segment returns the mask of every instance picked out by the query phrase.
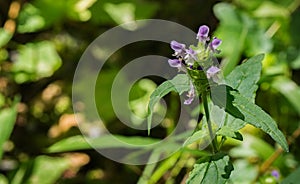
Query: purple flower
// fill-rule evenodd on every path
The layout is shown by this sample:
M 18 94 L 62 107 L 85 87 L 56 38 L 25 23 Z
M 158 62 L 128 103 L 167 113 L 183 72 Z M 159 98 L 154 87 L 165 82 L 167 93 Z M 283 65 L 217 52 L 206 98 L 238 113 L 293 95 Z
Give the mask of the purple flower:
M 168 62 L 171 67 L 181 68 L 182 66 L 182 64 L 180 60 L 178 59 L 169 59 Z
M 222 41 L 221 40 L 215 37 L 214 37 L 210 44 L 209 45 L 210 49 L 214 52 L 220 52 L 216 49 L 221 45 Z
M 206 72 L 206 73 L 208 79 L 213 78 L 211 79 L 215 82 L 219 81 L 218 80 L 217 74 L 221 71 L 218 67 L 214 66 L 211 66 Z
M 191 83 L 190 85 L 190 89 L 187 95 L 188 99 L 187 98 L 184 102 L 185 105 L 187 105 L 191 104 L 195 97 L 195 92 L 193 84 Z
M 171 47 L 175 52 L 176 53 L 181 53 L 185 51 L 185 46 L 186 48 L 185 44 L 183 44 L 173 40 L 172 42 L 171 40 Z
M 203 26 L 200 26 L 198 31 L 197 36 L 196 38 L 201 42 L 205 42 L 209 40 L 208 36 L 209 32 L 209 27 L 205 25 L 201 25 Z
M 278 180 L 280 176 L 279 172 L 277 170 L 273 170 L 271 173 L 272 177 L 273 176 Z
M 197 55 L 196 51 L 195 51 L 191 48 L 185 50 L 186 54 L 184 58 L 185 61 L 187 61 L 187 63 L 192 65 L 194 62 L 194 60 L 197 60 L 196 54 Z

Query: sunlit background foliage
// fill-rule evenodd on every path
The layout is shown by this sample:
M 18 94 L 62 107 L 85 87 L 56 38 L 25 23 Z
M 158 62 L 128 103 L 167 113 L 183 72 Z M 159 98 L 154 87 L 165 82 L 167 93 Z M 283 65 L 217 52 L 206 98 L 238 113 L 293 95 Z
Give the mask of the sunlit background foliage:
M 235 167 L 231 179 L 233 183 L 263 183 L 290 182 L 297 183 L 300 178 L 299 156 L 300 114 L 300 33 L 300 0 L 234 0 L 230 1 L 178 0 L 126 0 L 57 0 L 0 0 L 0 7 L 0 160 L 0 183 L 22 184 L 29 183 L 49 184 L 56 183 L 138 183 L 177 183 L 184 182 L 195 161 L 205 155 L 205 151 L 193 152 L 189 150 L 182 151 L 159 163 L 146 166 L 136 166 L 119 164 L 100 155 L 83 141 L 73 114 L 71 96 L 72 78 L 77 64 L 82 53 L 93 40 L 102 33 L 117 25 L 137 19 L 153 18 L 175 21 L 196 31 L 199 25 L 206 24 L 213 28 L 215 35 L 223 40 L 219 60 L 226 75 L 245 59 L 260 53 L 267 53 L 263 62 L 263 70 L 256 102 L 274 118 L 286 136 L 290 145 L 290 153 L 285 153 L 269 137 L 253 127 L 247 125 L 241 132 L 245 138 L 243 142 L 232 140 L 226 141 L 226 147 Z M 99 112 L 110 131 L 123 137 L 138 136 L 147 136 L 147 132 L 132 130 L 121 124 L 114 114 L 111 104 L 104 100 L 110 98 L 111 83 L 118 70 L 132 59 L 149 54 L 155 54 L 170 57 L 171 51 L 168 44 L 145 41 L 124 47 L 111 57 L 100 74 L 96 89 L 101 95 L 96 97 L 97 104 L 103 106 Z M 139 81 L 131 91 L 130 104 L 133 112 L 144 118 L 147 114 L 146 109 L 150 93 L 163 81 L 159 78 L 148 78 Z M 177 94 L 167 95 L 168 110 L 166 119 L 153 131 L 152 138 L 163 138 L 173 130 L 179 105 Z M 273 171 L 279 172 L 279 179 L 271 175 Z M 86 121 L 83 114 L 81 121 Z M 141 123 L 134 119 L 135 123 Z

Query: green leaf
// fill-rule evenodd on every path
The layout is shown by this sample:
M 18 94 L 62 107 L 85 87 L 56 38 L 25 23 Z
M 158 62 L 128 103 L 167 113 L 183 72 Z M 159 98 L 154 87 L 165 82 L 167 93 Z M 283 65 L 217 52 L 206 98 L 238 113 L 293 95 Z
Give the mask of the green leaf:
M 131 22 L 135 20 L 135 8 L 134 4 L 130 3 L 123 3 L 117 4 L 109 3 L 105 3 L 104 5 L 104 9 L 111 17 L 117 24 L 123 24 L 129 22 Z M 133 30 L 135 29 L 135 25 L 133 24 L 128 25 L 124 26 L 124 28 L 129 30 Z
M 203 129 L 198 131 L 197 131 L 184 142 L 183 146 L 187 146 L 195 142 L 200 140 L 201 142 L 204 141 L 210 141 L 209 133 L 208 133 L 207 129 Z
M 297 168 L 297 169 L 284 179 L 281 183 L 282 184 L 295 184 L 299 182 L 300 178 L 300 167 Z
M 218 98 L 226 98 L 221 95 L 212 97 L 214 104 L 217 105 L 236 118 L 240 119 L 262 130 L 268 134 L 286 151 L 288 151 L 288 145 L 285 137 L 283 133 L 279 130 L 275 121 L 265 112 L 261 108 L 239 93 L 231 88 L 226 86 L 227 93 L 226 104 L 218 102 L 225 100 Z M 213 88 L 224 88 L 224 85 L 220 85 Z
M 233 167 L 230 161 L 229 160 L 229 156 L 221 153 L 218 154 L 205 159 L 194 165 L 194 169 L 192 170 L 186 183 L 189 184 L 204 184 L 208 183 L 221 184 L 225 184 L 229 178 L 230 174 L 233 169 Z
M 254 16 L 262 18 L 286 18 L 290 16 L 290 13 L 287 8 L 276 3 L 269 1 L 264 1 L 266 2 L 262 2 L 262 3 L 253 13 Z
M 18 56 L 13 64 L 12 70 L 15 74 L 15 79 L 17 83 L 23 83 L 29 81 L 34 81 L 44 77 L 49 77 L 61 66 L 62 62 L 60 57 L 56 51 L 55 47 L 52 42 L 47 41 L 43 41 L 38 43 L 29 43 L 21 47 L 20 47 Z
M 18 169 L 13 177 L 13 178 L 10 183 L 11 184 L 22 184 L 22 182 L 26 173 L 28 166 L 27 168 L 27 163 L 24 163 L 20 165 L 19 169 Z
M 0 28 L 0 48 L 2 48 L 4 46 L 9 42 L 13 35 L 9 32 L 6 30 L 2 28 Z
M 70 167 L 70 163 L 69 159 L 65 158 L 55 157 L 44 156 L 40 156 L 35 159 L 33 167 L 32 173 L 27 182 L 24 183 L 31 184 L 51 184 L 56 183 L 57 179 L 62 175 L 64 171 Z
M 262 63 L 261 63 L 264 57 L 264 54 L 260 54 L 253 57 L 252 57 L 242 64 L 238 66 L 227 76 L 225 80 L 227 85 L 231 86 L 234 89 L 238 90 L 243 96 L 248 98 L 252 100 L 254 103 L 255 95 L 255 94 L 258 88 L 257 83 L 259 81 L 261 74 L 262 67 Z
M 233 102 L 235 99 L 234 97 L 230 92 L 235 90 L 230 87 L 231 86 L 223 85 L 217 85 L 219 86 L 215 86 L 211 87 L 211 98 L 214 104 L 220 107 L 220 108 L 224 108 L 225 111 L 235 117 L 243 120 L 244 118 L 244 116 L 236 106 L 234 106 Z
M 222 39 L 223 41 L 220 47 L 221 53 L 223 57 L 222 66 L 224 75 L 228 75 L 240 61 L 242 55 L 244 52 L 246 56 L 251 56 L 255 55 L 259 53 L 269 52 L 272 48 L 272 44 L 271 39 L 266 36 L 265 31 L 254 18 L 244 12 L 240 10 L 232 4 L 226 3 L 219 3 L 214 6 L 214 10 L 215 14 L 220 21 L 220 25 L 216 31 L 215 35 Z
M 0 184 L 8 184 L 9 183 L 8 180 L 4 175 L 0 174 Z
M 151 94 L 150 99 L 148 106 L 148 115 L 147 119 L 148 123 L 148 133 L 150 133 L 150 131 L 152 120 L 153 112 L 155 104 L 163 97 L 172 91 L 178 92 L 180 94 L 190 89 L 190 85 L 188 76 L 185 74 L 179 74 L 176 76 L 171 80 L 166 81 L 156 88 L 154 92 Z
M 300 116 L 300 105 L 299 101 L 300 97 L 300 88 L 295 82 L 288 78 L 284 77 L 277 77 L 271 84 L 272 88 L 273 88 L 280 92 L 288 101 L 293 107 Z
M 227 126 L 224 126 L 222 127 L 218 130 L 217 135 L 219 135 L 229 137 L 242 141 L 243 139 L 242 135 L 238 132 L 233 129 L 231 129 L 231 128 Z
M 258 88 L 257 83 L 259 80 L 261 75 L 262 65 L 261 63 L 264 57 L 264 54 L 259 54 L 259 55 L 252 57 L 242 64 L 238 66 L 225 78 L 226 84 L 237 90 L 245 97 L 250 99 L 250 101 L 254 102 L 255 100 L 256 92 Z M 226 114 L 225 122 L 224 123 L 224 127 L 226 127 L 226 129 L 230 129 L 234 132 L 236 132 L 247 124 L 246 123 L 240 119 L 238 119 L 229 114 Z
M 265 132 L 269 134 L 287 153 L 288 151 L 288 145 L 285 137 L 283 133 L 279 130 L 277 125 L 275 121 L 271 118 L 271 116 L 264 111 L 258 106 L 247 99 L 240 94 L 234 91 L 230 92 L 234 97 L 233 105 L 234 104 L 241 111 L 245 118 L 243 120 L 248 123 L 256 127 L 261 129 Z
M 83 136 L 79 135 L 75 136 L 64 139 L 54 144 L 47 149 L 48 153 L 62 152 L 79 150 L 92 149 L 94 147 L 98 149 L 113 148 L 123 147 L 124 148 L 134 149 L 145 145 L 152 144 L 153 144 L 159 141 L 160 140 L 146 137 L 141 137 L 135 136 L 129 137 L 118 135 L 104 135 L 100 137 L 96 138 L 86 138 L 86 140 Z
M 29 33 L 38 31 L 42 29 L 46 26 L 46 21 L 41 12 L 38 8 L 33 5 L 29 3 L 26 3 L 22 8 L 20 13 L 18 17 L 18 22 L 17 31 L 20 33 Z
M 258 173 L 258 170 L 256 166 L 250 163 L 249 159 L 238 159 L 233 162 L 234 169 L 235 168 L 232 172 L 230 178 L 230 182 L 228 183 L 245 184 L 250 184 L 255 183 Z M 245 151 L 247 151 L 246 149 Z M 248 156 L 247 158 L 249 158 Z
M 16 98 L 11 108 L 6 108 L 1 110 L 0 113 L 0 128 L 1 132 L 0 137 L 0 148 L 3 148 L 3 145 L 8 139 L 9 138 L 14 126 L 16 120 L 17 112 L 17 104 L 19 100 L 19 98 Z M 0 149 L 0 160 L 2 157 L 3 153 L 3 149 Z
M 130 19 L 134 18 L 134 20 L 141 19 L 147 19 L 152 17 L 159 8 L 159 4 L 153 1 L 145 1 L 133 0 L 129 0 L 125 2 L 121 0 L 103 0 L 99 1 L 96 1 L 90 9 L 92 15 L 91 20 L 91 22 L 98 24 L 111 24 L 113 21 L 119 24 L 120 23 L 124 23 L 124 19 L 126 22 L 126 19 L 131 18 Z

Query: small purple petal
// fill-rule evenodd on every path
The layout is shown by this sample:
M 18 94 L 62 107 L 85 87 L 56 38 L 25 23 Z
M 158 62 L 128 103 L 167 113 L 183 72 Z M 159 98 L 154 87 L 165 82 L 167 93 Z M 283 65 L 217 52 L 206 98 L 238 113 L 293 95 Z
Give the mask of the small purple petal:
M 217 74 L 221 71 L 218 67 L 214 66 L 212 66 L 207 70 L 206 74 L 208 79 L 212 78 L 214 82 L 217 82 L 218 79 Z
M 271 173 L 271 175 L 275 177 L 277 179 L 279 179 L 280 175 L 278 171 L 277 170 L 273 170 Z
M 198 31 L 197 38 L 198 40 L 199 38 L 199 41 L 203 42 L 207 41 L 209 32 L 209 27 L 205 25 L 201 25 L 203 26 L 200 26 Z
M 194 98 L 189 97 L 189 98 L 184 101 L 185 106 L 186 105 L 190 105 L 194 99 Z
M 171 67 L 173 67 L 180 68 L 182 65 L 180 60 L 178 59 L 169 59 L 168 62 Z
M 184 102 L 185 105 L 187 105 L 191 104 L 195 97 L 195 92 L 193 84 L 191 84 L 190 87 L 191 87 L 190 90 L 187 95 L 188 99 L 187 98 Z
M 212 41 L 209 45 L 210 47 L 213 52 L 216 52 L 218 47 L 221 45 L 222 41 L 219 39 L 215 37 L 215 39 L 214 37 Z
M 171 40 L 171 44 L 170 44 L 172 49 L 176 52 L 180 52 L 179 53 L 185 50 L 185 46 L 186 48 L 185 44 L 183 44 L 173 40 L 172 42 Z
M 189 60 L 187 59 L 191 58 L 195 60 L 197 60 L 196 55 L 197 55 L 196 51 L 195 51 L 191 48 L 187 49 L 186 50 L 186 58 L 185 59 Z
M 186 50 L 186 53 L 192 55 L 196 55 L 196 52 L 191 48 L 190 48 Z

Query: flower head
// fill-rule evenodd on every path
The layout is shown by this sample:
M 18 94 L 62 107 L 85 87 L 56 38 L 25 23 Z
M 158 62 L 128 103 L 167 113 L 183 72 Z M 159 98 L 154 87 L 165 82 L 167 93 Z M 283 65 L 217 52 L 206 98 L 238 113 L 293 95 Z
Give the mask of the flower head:
M 221 40 L 215 37 L 212 39 L 209 38 L 209 27 L 205 25 L 200 26 L 197 34 L 198 44 L 197 46 L 191 46 L 187 48 L 185 44 L 174 41 L 176 40 L 171 41 L 170 45 L 174 52 L 175 59 L 169 59 L 168 62 L 170 66 L 176 68 L 180 71 L 186 72 L 190 79 L 190 88 L 187 95 L 188 98 L 184 100 L 184 104 L 188 105 L 192 103 L 197 93 L 201 93 L 201 91 L 198 91 L 198 85 L 196 89 L 193 85 L 194 81 L 196 83 L 198 82 L 195 80 L 210 79 L 217 83 L 219 82 L 218 74 L 221 70 L 218 67 L 214 66 L 213 59 L 213 54 L 221 51 L 217 50 L 217 49 L 222 42 Z
M 197 36 L 196 38 L 201 42 L 205 42 L 209 40 L 208 33 L 209 35 L 209 27 L 205 25 L 201 25 L 203 26 L 200 26 L 198 31 Z

